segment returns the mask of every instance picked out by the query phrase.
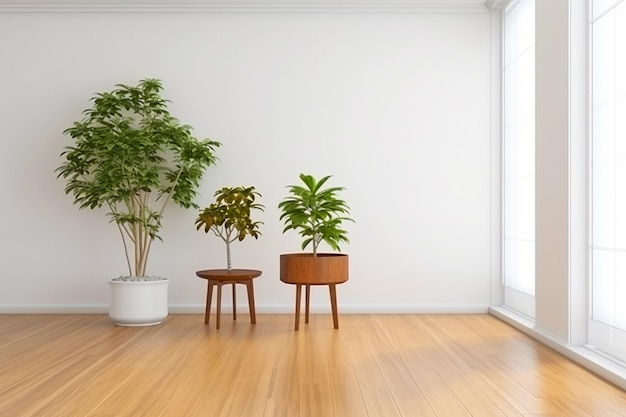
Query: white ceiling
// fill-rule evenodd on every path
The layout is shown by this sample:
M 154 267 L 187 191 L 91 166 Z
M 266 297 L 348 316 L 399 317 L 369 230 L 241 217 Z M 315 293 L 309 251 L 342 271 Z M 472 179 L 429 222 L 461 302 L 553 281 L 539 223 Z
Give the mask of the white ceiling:
M 91 6 L 104 6 L 167 5 L 172 7 L 190 5 L 196 6 L 219 7 L 300 7 L 314 8 L 318 7 L 331 8 L 336 7 L 343 8 L 347 7 L 351 8 L 368 7 L 395 8 L 447 7 L 458 7 L 462 8 L 484 6 L 489 0 L 179 0 L 57 0 L 0 0 L 0 5 L 21 6 Z

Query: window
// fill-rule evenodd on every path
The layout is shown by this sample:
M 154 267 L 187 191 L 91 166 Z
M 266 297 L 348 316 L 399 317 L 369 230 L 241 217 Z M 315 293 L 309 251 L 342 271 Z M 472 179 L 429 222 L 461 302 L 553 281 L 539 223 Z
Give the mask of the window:
M 591 211 L 591 319 L 589 325 L 589 343 L 606 352 L 626 361 L 626 0 L 593 0 L 592 5 L 591 38 L 591 137 Z
M 534 317 L 535 267 L 535 81 L 535 11 L 534 0 L 522 0 L 513 4 L 504 12 L 503 90 L 504 94 L 503 119 L 503 270 L 506 305 L 530 317 Z

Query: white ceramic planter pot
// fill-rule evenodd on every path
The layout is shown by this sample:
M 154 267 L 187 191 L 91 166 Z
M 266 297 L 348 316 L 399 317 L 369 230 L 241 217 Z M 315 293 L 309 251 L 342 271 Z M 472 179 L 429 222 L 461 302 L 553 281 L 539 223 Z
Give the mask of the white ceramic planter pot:
M 126 281 L 114 279 L 108 281 L 111 289 L 111 300 L 109 316 L 116 325 L 125 326 L 146 326 L 160 324 L 168 315 L 168 291 L 169 279 L 162 278 L 157 280 L 135 281 Z

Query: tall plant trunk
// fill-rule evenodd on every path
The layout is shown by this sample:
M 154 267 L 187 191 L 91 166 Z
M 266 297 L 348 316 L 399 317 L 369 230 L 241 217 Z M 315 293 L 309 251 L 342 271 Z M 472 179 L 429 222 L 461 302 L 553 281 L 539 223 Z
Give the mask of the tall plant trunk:
M 139 276 L 140 265 L 141 243 L 141 237 L 140 230 L 138 225 L 133 225 L 134 243 L 134 265 L 133 276 Z
M 138 276 L 142 277 L 146 275 L 147 266 L 148 254 L 150 248 L 151 240 L 146 241 L 148 242 L 144 242 L 141 253 L 140 268 L 138 272 Z
M 227 270 L 230 271 L 232 270 L 231 260 L 230 243 L 228 240 L 226 243 L 227 267 Z
M 118 223 L 117 222 L 117 226 L 120 233 L 123 244 L 124 249 L 124 253 L 129 273 L 129 276 L 132 276 L 132 270 L 129 253 L 128 251 L 128 247 L 125 235 L 123 234 L 125 233 L 123 227 Z

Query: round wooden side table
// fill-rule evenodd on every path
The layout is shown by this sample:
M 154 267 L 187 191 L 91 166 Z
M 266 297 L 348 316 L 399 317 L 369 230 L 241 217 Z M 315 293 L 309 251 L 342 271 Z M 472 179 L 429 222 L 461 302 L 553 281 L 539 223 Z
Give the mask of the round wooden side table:
M 246 284 L 251 324 L 256 324 L 256 320 L 254 294 L 253 279 L 259 277 L 263 272 L 259 270 L 247 269 L 209 269 L 205 270 L 196 271 L 196 275 L 201 278 L 207 280 L 207 290 L 206 305 L 204 323 L 208 325 L 210 316 L 213 287 L 217 286 L 216 326 L 216 330 L 220 328 L 222 288 L 223 284 L 232 284 L 233 316 L 233 320 L 236 320 L 236 284 Z

